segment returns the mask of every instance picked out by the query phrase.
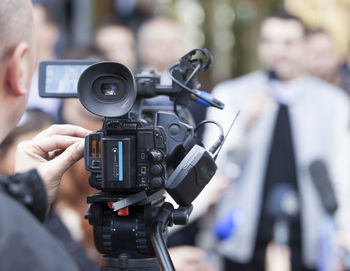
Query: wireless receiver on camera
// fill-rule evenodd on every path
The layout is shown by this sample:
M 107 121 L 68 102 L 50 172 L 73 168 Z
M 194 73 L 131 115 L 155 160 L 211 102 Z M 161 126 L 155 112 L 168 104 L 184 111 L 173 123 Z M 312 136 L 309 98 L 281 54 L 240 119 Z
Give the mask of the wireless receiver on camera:
M 217 154 L 224 141 L 222 131 L 220 137 L 208 153 L 196 136 L 196 129 L 209 121 L 205 121 L 194 128 L 179 117 L 180 108 L 186 108 L 192 101 L 222 109 L 225 105 L 211 95 L 199 89 L 200 85 L 196 78 L 197 73 L 209 69 L 211 58 L 209 51 L 205 49 L 195 49 L 183 56 L 178 63 L 169 68 L 169 74 L 173 84 L 167 86 L 161 85 L 159 77 L 153 74 L 141 74 L 134 76 L 128 68 L 119 63 L 111 62 L 61 61 L 41 62 L 39 69 L 39 92 L 42 97 L 78 97 L 83 106 L 89 111 L 103 118 L 103 124 L 101 129 L 87 136 L 85 140 L 85 150 L 84 157 L 86 170 L 90 171 L 89 185 L 101 191 L 87 198 L 90 207 L 85 216 L 93 227 L 95 245 L 98 251 L 103 254 L 101 270 L 175 270 L 165 244 L 166 228 L 175 224 L 186 224 L 192 209 L 192 202 L 211 179 L 217 168 L 212 154 Z M 146 97 L 150 98 L 158 95 L 167 95 L 174 103 L 174 108 L 165 111 L 154 108 L 147 113 L 141 101 Z M 168 191 L 180 206 L 177 210 L 169 203 L 164 202 L 164 190 Z
M 207 184 L 214 175 L 216 171 L 217 167 L 214 160 L 207 150 L 199 145 L 195 145 L 185 157 L 178 166 L 167 181 L 166 188 L 167 191 L 177 203 L 181 206 L 185 206 L 190 205 Z M 183 191 L 188 191 L 184 194 Z

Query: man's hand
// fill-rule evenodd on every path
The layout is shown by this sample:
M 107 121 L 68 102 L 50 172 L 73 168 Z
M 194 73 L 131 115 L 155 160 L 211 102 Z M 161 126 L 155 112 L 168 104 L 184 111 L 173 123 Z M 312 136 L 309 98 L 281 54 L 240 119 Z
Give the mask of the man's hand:
M 252 127 L 253 127 L 257 119 L 258 120 L 261 116 L 262 112 L 263 112 L 266 105 L 272 98 L 268 90 L 269 89 L 264 88 L 253 94 L 249 100 L 245 107 L 246 112 L 248 117 L 246 122 L 245 129 L 248 130 Z
M 217 271 L 218 269 L 213 263 L 209 261 L 208 257 L 204 251 L 196 247 L 188 246 L 180 246 L 174 247 L 169 249 L 169 253 L 174 264 L 175 270 L 180 271 Z
M 71 125 L 52 125 L 51 127 L 43 131 L 31 140 L 22 142 L 18 145 L 15 160 L 15 173 L 24 172 L 36 168 L 45 185 L 47 192 L 48 203 L 51 204 L 55 197 L 63 174 L 70 167 L 83 156 L 84 150 L 84 137 L 92 131 L 90 131 L 80 127 Z
M 291 252 L 289 247 L 285 245 L 279 245 L 272 242 L 270 242 L 267 247 L 266 251 L 265 270 L 270 271 L 290 271 L 291 269 Z
M 350 262 L 350 234 L 349 230 L 339 230 L 336 235 L 338 248 L 340 252 L 340 256 L 341 256 L 338 262 L 336 262 L 334 269 L 336 271 L 340 270 L 340 271 L 344 270 L 348 270 Z

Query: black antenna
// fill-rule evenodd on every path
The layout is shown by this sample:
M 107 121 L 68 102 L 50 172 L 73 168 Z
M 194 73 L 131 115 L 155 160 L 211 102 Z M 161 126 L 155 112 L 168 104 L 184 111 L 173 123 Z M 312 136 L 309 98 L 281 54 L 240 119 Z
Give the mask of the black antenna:
M 224 138 L 220 147 L 215 155 L 213 159 L 216 160 L 220 151 L 221 151 L 222 147 L 225 142 L 226 139 L 232 128 L 238 117 L 240 113 L 240 110 L 238 110 L 233 120 L 230 125 L 228 130 Z

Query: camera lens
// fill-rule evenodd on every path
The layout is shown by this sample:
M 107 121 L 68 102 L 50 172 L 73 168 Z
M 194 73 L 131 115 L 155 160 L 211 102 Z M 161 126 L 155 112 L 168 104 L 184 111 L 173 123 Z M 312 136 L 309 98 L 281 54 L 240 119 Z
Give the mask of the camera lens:
M 92 85 L 92 95 L 94 100 L 103 104 L 108 103 L 112 103 L 123 102 L 127 99 L 128 93 L 128 89 L 129 89 L 127 80 L 123 76 L 117 75 L 103 75 L 100 77 L 96 78 Z
M 119 63 L 113 62 L 101 62 L 91 66 L 84 71 L 81 76 L 78 83 L 78 96 L 80 101 L 86 109 L 95 114 L 106 117 L 118 117 L 124 115 L 131 110 L 137 95 L 136 84 L 133 75 L 127 67 Z
M 109 83 L 103 83 L 101 87 L 101 90 L 102 94 L 106 95 L 107 96 L 116 96 L 119 92 L 117 84 Z

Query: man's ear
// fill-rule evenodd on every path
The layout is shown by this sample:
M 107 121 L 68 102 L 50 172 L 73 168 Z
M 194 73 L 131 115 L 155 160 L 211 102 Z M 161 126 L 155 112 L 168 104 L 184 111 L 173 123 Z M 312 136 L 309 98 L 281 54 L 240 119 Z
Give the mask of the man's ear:
M 30 47 L 28 42 L 22 41 L 16 46 L 9 56 L 9 59 L 6 71 L 6 78 L 9 89 L 14 95 L 18 96 L 22 96 L 26 95 L 29 90 L 29 85 L 28 83 L 30 79 L 28 78 L 31 74 L 29 63 L 30 59 L 29 52 Z

